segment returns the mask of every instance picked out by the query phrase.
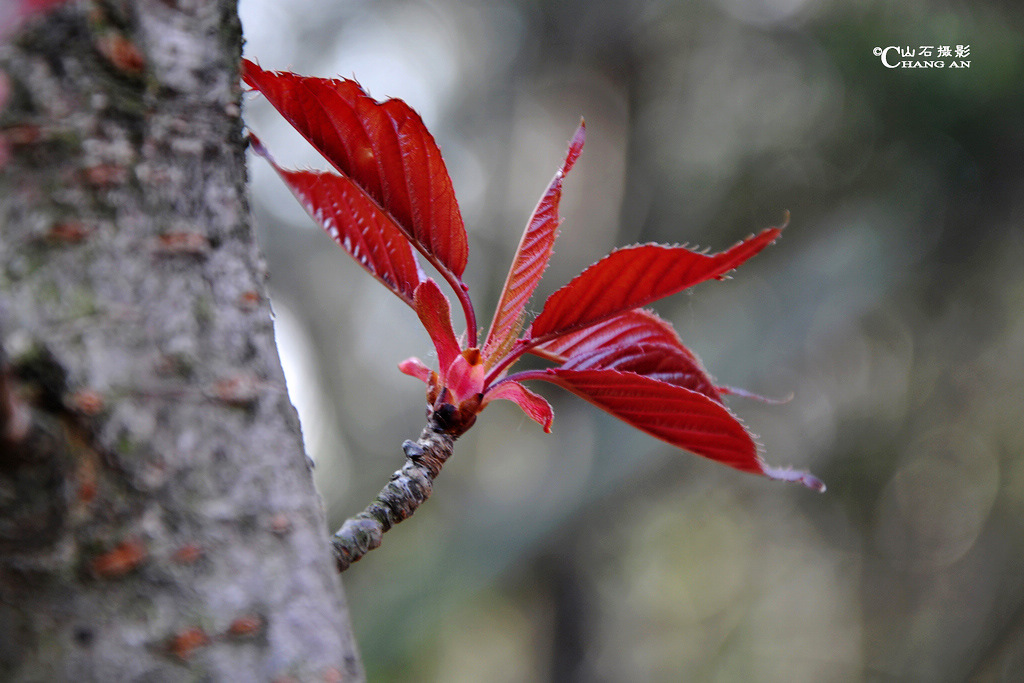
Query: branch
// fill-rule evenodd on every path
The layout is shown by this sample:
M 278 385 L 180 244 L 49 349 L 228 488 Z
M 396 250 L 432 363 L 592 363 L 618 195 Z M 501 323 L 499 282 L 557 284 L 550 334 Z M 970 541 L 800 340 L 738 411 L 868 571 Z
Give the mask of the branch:
M 440 425 L 436 412 L 417 441 L 406 440 L 402 445 L 407 459 L 402 468 L 395 472 L 388 483 L 377 496 L 362 512 L 346 520 L 342 526 L 334 535 L 331 542 L 339 572 L 344 570 L 371 550 L 381 545 L 384 533 L 396 524 L 410 517 L 415 511 L 431 494 L 433 481 L 438 475 L 445 461 L 452 455 L 454 442 L 457 437 Z

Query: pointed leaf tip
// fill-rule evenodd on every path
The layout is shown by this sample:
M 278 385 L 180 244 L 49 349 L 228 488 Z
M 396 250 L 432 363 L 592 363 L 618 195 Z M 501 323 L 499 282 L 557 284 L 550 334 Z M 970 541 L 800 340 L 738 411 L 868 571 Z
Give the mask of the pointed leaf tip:
M 484 347 L 487 361 L 490 365 L 499 360 L 510 348 L 521 328 L 525 308 L 548 265 L 561 221 L 559 207 L 564 179 L 580 156 L 585 139 L 585 125 L 582 121 L 571 141 L 563 164 L 556 173 L 535 208 L 521 238 L 508 275 L 505 282 L 496 312 Z
M 809 472 L 802 471 L 783 468 L 778 468 L 762 465 L 765 476 L 772 479 L 799 483 L 820 493 L 824 493 L 827 487 L 823 481 Z
M 567 174 L 573 167 L 580 156 L 585 142 L 586 134 L 586 130 L 585 121 L 581 118 L 580 123 L 570 142 L 569 148 L 562 170 L 563 175 Z
M 722 385 L 715 387 L 720 394 L 727 395 L 731 395 L 746 399 L 758 401 L 770 405 L 780 405 L 788 403 L 795 398 L 795 393 L 791 392 L 781 397 L 769 397 L 758 394 L 745 389 L 729 386 Z

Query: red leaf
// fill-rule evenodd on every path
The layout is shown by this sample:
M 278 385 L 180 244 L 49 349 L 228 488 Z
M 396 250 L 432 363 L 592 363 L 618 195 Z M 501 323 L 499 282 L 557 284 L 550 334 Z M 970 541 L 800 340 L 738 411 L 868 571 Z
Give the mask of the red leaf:
M 755 441 L 739 420 L 725 407 L 701 393 L 629 372 L 614 370 L 570 370 L 555 368 L 543 373 L 536 373 L 533 378 L 546 379 L 562 386 L 593 404 L 646 433 L 676 446 L 743 471 L 789 481 L 798 481 L 812 488 L 824 491 L 824 485 L 811 474 L 769 467 L 760 458 Z
M 619 348 L 641 346 L 652 344 L 677 344 L 689 355 L 693 357 L 692 353 L 685 349 L 672 327 L 653 312 L 645 309 L 634 309 L 576 331 L 555 338 L 530 350 L 535 354 L 562 364 L 571 358 L 589 354 L 598 349 L 613 347 Z
M 571 169 L 580 155 L 585 139 L 585 126 L 582 121 L 572 140 L 563 166 L 558 170 L 535 209 L 525 229 L 503 288 L 501 297 L 484 348 L 484 353 L 488 366 L 503 356 L 520 331 L 524 309 L 547 267 L 560 222 L 558 211 L 564 178 Z
M 486 406 L 489 401 L 497 399 L 505 399 L 516 403 L 524 412 L 529 417 L 542 426 L 545 432 L 550 433 L 553 420 L 553 412 L 549 403 L 542 397 L 515 381 L 504 381 L 495 385 L 486 392 L 481 409 Z
M 243 59 L 243 78 L 248 85 L 260 91 L 283 116 L 331 163 L 358 186 L 386 212 L 433 264 L 460 279 L 465 269 L 468 253 L 467 237 L 449 176 L 436 143 L 416 113 L 401 100 L 393 99 L 380 103 L 370 98 L 356 82 L 346 79 L 326 79 L 300 76 L 289 72 L 266 72 L 250 61 Z
M 442 376 L 455 359 L 460 355 L 461 349 L 452 327 L 449 302 L 433 279 L 427 278 L 416 290 L 414 298 L 416 312 L 432 340 L 438 355 L 439 366 Z
M 685 347 L 670 324 L 649 310 L 634 309 L 572 333 L 559 337 L 532 350 L 534 354 L 563 364 L 563 368 L 575 370 L 612 369 L 631 372 L 696 391 L 722 404 L 719 391 L 695 354 Z
M 291 171 L 280 169 L 254 134 L 250 138 L 253 149 L 268 160 L 312 217 L 347 251 L 369 272 L 411 306 L 415 307 L 413 299 L 415 290 L 423 280 L 423 274 L 411 245 L 404 235 L 393 223 L 349 178 L 331 173 L 307 171 Z
M 754 440 L 739 421 L 722 405 L 697 392 L 630 373 L 613 370 L 576 370 L 550 369 L 551 380 L 628 423 L 664 441 L 744 471 L 762 473 Z
M 686 248 L 652 244 L 640 245 L 618 249 L 588 268 L 566 285 L 551 295 L 528 332 L 529 339 L 543 339 L 573 331 L 608 318 L 620 312 L 643 306 L 712 278 L 720 278 L 760 251 L 779 236 L 782 228 L 769 228 L 723 252 L 713 255 L 703 254 Z

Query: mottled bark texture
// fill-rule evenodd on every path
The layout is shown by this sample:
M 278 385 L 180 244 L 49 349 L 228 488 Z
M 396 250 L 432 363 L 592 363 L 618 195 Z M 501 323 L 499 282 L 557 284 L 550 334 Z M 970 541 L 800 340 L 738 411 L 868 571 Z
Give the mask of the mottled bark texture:
M 384 533 L 398 523 L 410 517 L 431 494 L 433 482 L 448 458 L 452 455 L 454 442 L 457 437 L 438 424 L 437 416 L 432 416 L 417 442 L 406 440 L 403 445 L 406 461 L 402 468 L 393 473 L 390 480 L 373 501 L 360 513 L 346 520 L 333 537 L 332 544 L 338 570 L 343 571 L 370 551 L 381 545 Z
M 7 96 L 0 122 L 5 158 L 0 184 L 0 458 L 0 679 L 17 681 L 342 680 L 362 677 L 322 515 L 276 352 L 261 263 L 248 220 L 238 74 L 241 34 L 233 0 L 110 0 L 103 2 L 69 2 L 27 24 L 0 49 Z

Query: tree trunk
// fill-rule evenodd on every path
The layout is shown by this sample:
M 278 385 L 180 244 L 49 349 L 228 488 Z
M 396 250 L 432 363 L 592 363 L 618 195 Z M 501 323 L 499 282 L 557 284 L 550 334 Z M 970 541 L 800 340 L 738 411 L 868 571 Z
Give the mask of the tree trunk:
M 111 0 L 65 3 L 25 24 L 0 50 L 0 99 L 6 99 L 0 117 L 0 481 L 0 680 L 348 680 L 362 677 L 322 514 L 275 348 L 262 267 L 249 221 L 238 78 L 241 32 L 233 0 Z

